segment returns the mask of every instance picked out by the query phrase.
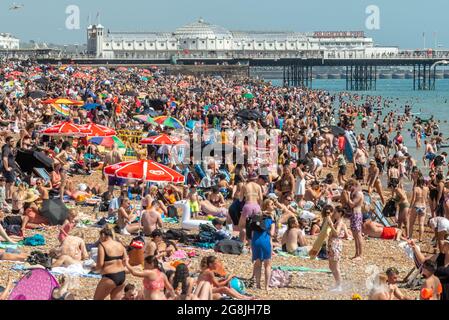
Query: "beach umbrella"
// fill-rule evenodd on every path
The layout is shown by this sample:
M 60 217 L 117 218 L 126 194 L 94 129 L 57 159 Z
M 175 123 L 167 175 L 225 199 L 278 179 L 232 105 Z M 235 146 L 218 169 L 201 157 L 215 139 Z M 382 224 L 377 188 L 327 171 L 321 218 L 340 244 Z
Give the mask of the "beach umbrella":
M 254 95 L 250 93 L 246 93 L 242 95 L 244 98 L 249 99 L 253 99 L 254 97 Z
M 257 110 L 243 109 L 245 110 L 242 110 L 237 113 L 237 117 L 242 119 L 245 120 L 249 121 L 253 120 L 256 121 L 262 118 L 263 117 L 261 113 Z
M 89 103 L 91 104 L 86 104 L 83 106 L 81 107 L 84 109 L 88 111 L 94 110 L 95 109 L 99 107 L 101 107 L 101 105 L 97 103 Z
M 124 96 L 138 97 L 139 95 L 140 94 L 135 91 L 129 90 L 125 91 L 121 94 Z
M 69 122 L 63 122 L 43 130 L 40 132 L 42 135 L 55 136 L 71 136 L 76 137 L 89 136 L 93 132 L 89 130 L 73 123 L 68 121 Z
M 331 133 L 336 136 L 338 136 L 342 134 L 345 134 L 345 130 L 343 128 L 336 126 L 322 126 L 324 127 L 320 127 L 319 130 L 321 133 L 325 133 L 327 131 Z
M 103 137 L 110 136 L 114 136 L 116 135 L 116 131 L 114 129 L 104 126 L 93 123 L 89 123 L 89 124 L 82 125 L 81 128 L 83 128 L 92 132 L 92 133 L 88 135 L 94 137 L 98 136 Z
M 39 151 L 28 150 L 22 149 L 18 149 L 16 156 L 16 162 L 19 166 L 22 172 L 27 173 L 33 173 L 33 168 L 43 168 L 49 172 L 53 171 L 53 165 L 54 161 L 44 153 Z
M 51 105 L 57 114 L 61 115 L 65 117 L 71 116 L 70 115 L 70 107 L 66 106 L 68 105 L 60 104 L 51 104 Z
M 61 199 L 50 199 L 48 200 L 43 200 L 42 206 L 40 210 L 40 215 L 47 218 L 51 225 L 62 225 L 69 215 L 69 211 L 65 204 L 63 203 Z
M 154 118 L 154 121 L 159 124 L 168 127 L 178 129 L 180 129 L 184 127 L 181 122 L 177 119 L 172 117 L 166 116 L 161 116 Z
M 45 98 L 47 95 L 48 94 L 44 91 L 40 90 L 36 90 L 36 91 L 29 92 L 28 95 L 30 97 L 34 99 L 38 99 Z
M 103 146 L 107 148 L 111 148 L 115 145 L 120 149 L 126 149 L 126 146 L 121 139 L 114 135 L 115 136 L 96 136 L 89 138 L 89 142 L 96 145 Z
M 153 118 L 147 115 L 136 115 L 132 117 L 134 118 L 132 119 L 138 120 L 142 122 L 154 125 L 158 125 L 159 124 L 155 122 Z
M 184 176 L 180 173 L 163 165 L 151 160 L 135 160 L 131 161 L 127 161 L 108 166 L 104 168 L 105 175 L 114 176 L 119 178 L 141 180 L 148 182 L 165 182 L 184 183 Z
M 55 99 L 48 99 L 41 102 L 44 104 L 60 104 L 69 105 L 82 106 L 84 103 L 81 101 L 71 99 L 63 98 L 57 98 Z
M 187 130 L 193 130 L 197 124 L 197 123 L 201 123 L 201 121 L 196 120 L 192 120 L 192 119 L 187 121 L 185 126 Z
M 186 145 L 187 143 L 181 139 L 171 136 L 164 134 L 160 134 L 160 135 L 148 137 L 141 140 L 139 144 L 148 145 Z
M 155 110 L 163 110 L 165 106 L 166 102 L 166 101 L 159 99 L 150 99 L 149 102 L 150 107 L 151 107 Z

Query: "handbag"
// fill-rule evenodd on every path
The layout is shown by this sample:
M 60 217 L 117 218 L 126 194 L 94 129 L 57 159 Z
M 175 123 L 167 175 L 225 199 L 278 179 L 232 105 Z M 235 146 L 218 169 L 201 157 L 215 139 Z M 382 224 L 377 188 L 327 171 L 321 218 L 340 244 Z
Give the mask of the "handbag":
M 390 199 L 383 208 L 382 213 L 384 217 L 394 217 L 396 214 L 396 204 L 395 200 L 391 199 Z

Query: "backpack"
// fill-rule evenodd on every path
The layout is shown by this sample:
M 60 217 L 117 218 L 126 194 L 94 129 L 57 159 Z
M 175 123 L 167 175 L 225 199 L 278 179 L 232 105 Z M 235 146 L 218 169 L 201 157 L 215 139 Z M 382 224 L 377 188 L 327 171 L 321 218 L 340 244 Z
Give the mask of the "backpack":
M 198 233 L 199 242 L 204 242 L 208 243 L 215 242 L 216 240 L 216 230 L 212 225 L 208 224 L 200 224 L 199 227 L 199 235 Z
M 129 262 L 131 266 L 143 265 L 144 261 L 145 244 L 145 240 L 142 236 L 138 236 L 138 237 L 133 238 L 129 245 L 127 250 L 129 258 Z
M 224 239 L 226 240 L 222 240 L 217 243 L 214 249 L 219 252 L 227 254 L 233 254 L 238 255 L 242 254 L 244 245 L 241 241 L 235 240 L 230 240 Z
M 390 199 L 383 208 L 382 213 L 384 217 L 394 217 L 396 214 L 396 202 L 392 199 Z
M 247 238 L 250 239 L 252 238 L 252 233 L 253 231 L 260 232 L 266 231 L 264 220 L 267 218 L 260 214 L 257 214 L 253 216 L 246 219 L 246 228 Z
M 164 240 L 178 240 L 178 241 L 183 243 L 184 241 L 185 243 L 188 238 L 188 236 L 186 232 L 182 230 L 170 229 L 166 231 L 166 232 L 163 236 Z
M 273 270 L 272 273 L 269 286 L 271 287 L 278 288 L 284 288 L 290 286 L 290 285 L 292 281 L 292 275 L 289 271 L 279 270 Z

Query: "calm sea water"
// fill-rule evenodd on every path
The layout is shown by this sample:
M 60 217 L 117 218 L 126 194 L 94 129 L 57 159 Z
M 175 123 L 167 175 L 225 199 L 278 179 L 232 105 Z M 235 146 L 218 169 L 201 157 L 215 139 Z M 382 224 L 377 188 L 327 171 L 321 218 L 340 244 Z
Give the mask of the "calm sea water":
M 440 131 L 445 137 L 449 137 L 449 79 L 436 79 L 436 89 L 433 91 L 413 91 L 413 79 L 379 79 L 377 82 L 377 90 L 373 91 L 361 91 L 353 92 L 361 95 L 380 96 L 393 102 L 390 105 L 390 110 L 403 114 L 404 105 L 408 105 L 412 106 L 412 112 L 420 112 L 422 117 L 426 119 L 433 115 L 435 120 L 439 120 Z M 326 90 L 332 93 L 337 93 L 346 90 L 346 79 L 330 80 L 318 79 L 313 81 L 312 88 Z M 405 143 L 411 155 L 422 165 L 421 159 L 423 155 L 424 151 L 423 147 L 417 151 L 414 140 L 411 139 L 408 129 L 412 126 L 408 123 L 403 134 L 405 139 Z M 273 85 L 282 85 L 282 80 L 272 80 Z

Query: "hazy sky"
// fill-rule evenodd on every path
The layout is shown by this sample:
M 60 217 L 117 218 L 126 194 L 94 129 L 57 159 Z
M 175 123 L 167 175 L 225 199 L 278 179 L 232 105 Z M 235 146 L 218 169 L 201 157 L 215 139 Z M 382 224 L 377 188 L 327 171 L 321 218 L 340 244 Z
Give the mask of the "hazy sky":
M 26 42 L 30 40 L 60 43 L 85 43 L 89 12 L 94 22 L 96 14 L 100 12 L 101 23 L 112 31 L 172 31 L 178 27 L 194 21 L 201 17 L 207 21 L 224 27 L 231 30 L 262 30 L 323 31 L 362 30 L 374 38 L 376 44 L 398 46 L 409 49 L 423 48 L 423 31 L 426 35 L 426 47 L 434 47 L 434 31 L 437 35 L 437 43 L 449 49 L 449 30 L 448 26 L 449 0 L 271 0 L 119 0 L 16 0 L 17 4 L 24 4 L 23 8 L 16 10 L 8 10 L 14 1 L 0 0 L 0 32 L 8 32 Z M 70 5 L 77 5 L 80 10 L 80 30 L 70 30 L 66 29 L 66 8 Z M 365 12 L 368 5 L 377 5 L 380 10 L 380 30 L 367 30 L 365 23 L 368 16 Z

